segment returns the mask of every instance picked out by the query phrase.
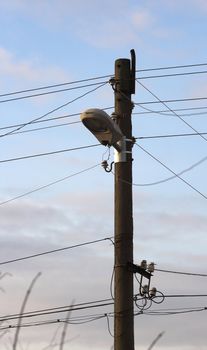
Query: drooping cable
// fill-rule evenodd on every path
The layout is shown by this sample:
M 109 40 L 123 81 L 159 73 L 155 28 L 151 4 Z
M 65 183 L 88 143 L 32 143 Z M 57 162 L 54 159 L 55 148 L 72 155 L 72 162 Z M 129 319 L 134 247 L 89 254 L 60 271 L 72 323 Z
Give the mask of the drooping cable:
M 139 144 L 135 143 L 137 146 L 138 147 L 141 149 L 152 158 L 160 164 L 166 169 L 172 173 L 172 174 L 178 178 L 183 182 L 189 187 L 199 194 L 200 195 L 205 199 L 207 199 L 207 196 L 202 193 L 202 192 L 197 189 L 192 185 L 181 177 L 181 176 L 177 174 L 171 169 L 162 162 L 157 158 L 151 154 L 151 153 L 141 146 Z
M 84 169 L 78 172 L 71 174 L 68 175 L 64 177 L 60 178 L 45 185 L 41 186 L 38 187 L 34 189 L 23 193 L 19 195 L 8 199 L 1 202 L 0 201 L 0 206 L 2 206 L 8 203 L 12 202 L 16 200 L 24 197 L 36 192 L 47 188 L 61 182 L 68 180 L 68 179 L 86 172 L 91 170 L 95 168 L 100 165 L 99 163 L 95 165 Z
M 61 251 L 70 250 L 76 248 L 78 248 L 84 246 L 98 243 L 109 240 L 111 241 L 111 237 L 107 237 L 105 238 L 99 239 L 91 241 L 81 243 L 73 245 L 55 249 L 38 253 L 22 257 L 0 262 L 0 265 L 4 265 L 12 263 L 21 261 L 35 258 L 41 256 L 59 252 Z
M 180 172 L 176 173 L 177 174 L 163 179 L 161 180 L 156 181 L 149 183 L 133 183 L 133 186 L 143 187 L 146 186 L 152 186 L 161 184 L 172 180 L 177 178 L 179 176 L 189 171 L 190 171 L 198 166 L 207 160 L 207 156 L 206 156 L 195 163 L 191 165 L 191 166 L 185 169 Z

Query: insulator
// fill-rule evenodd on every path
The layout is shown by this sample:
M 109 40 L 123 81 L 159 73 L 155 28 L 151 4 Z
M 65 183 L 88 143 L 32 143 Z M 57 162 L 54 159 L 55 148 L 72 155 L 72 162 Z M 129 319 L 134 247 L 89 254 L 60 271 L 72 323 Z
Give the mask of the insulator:
M 150 297 L 155 297 L 157 292 L 157 290 L 154 286 L 150 291 L 149 293 Z
M 155 266 L 154 262 L 151 262 L 148 266 L 147 268 L 148 272 L 153 273 L 155 268 Z
M 140 267 L 144 269 L 145 271 L 147 268 L 147 261 L 146 260 L 142 260 Z

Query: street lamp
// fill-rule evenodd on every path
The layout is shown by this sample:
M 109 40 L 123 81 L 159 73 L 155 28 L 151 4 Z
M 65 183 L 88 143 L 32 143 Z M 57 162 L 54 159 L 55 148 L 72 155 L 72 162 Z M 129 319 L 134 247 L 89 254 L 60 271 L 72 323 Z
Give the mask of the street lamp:
M 116 143 L 119 141 L 123 138 L 123 135 L 118 125 L 114 121 L 107 113 L 100 109 L 95 108 L 91 108 L 82 113 L 80 117 L 82 122 L 87 129 L 97 138 L 99 142 L 103 145 L 113 146 L 117 151 L 121 151 L 120 146 Z

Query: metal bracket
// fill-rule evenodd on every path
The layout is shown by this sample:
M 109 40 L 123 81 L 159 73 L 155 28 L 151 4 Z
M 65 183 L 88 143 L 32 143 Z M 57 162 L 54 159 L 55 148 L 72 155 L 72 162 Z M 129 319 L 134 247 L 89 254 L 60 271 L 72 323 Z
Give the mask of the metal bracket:
M 126 143 L 129 142 L 135 142 L 131 139 L 127 139 L 124 135 L 123 138 L 119 141 L 116 144 L 117 147 L 114 146 L 116 145 L 113 145 L 115 149 L 114 152 L 114 163 L 122 162 L 126 162 L 127 161 L 126 156 L 128 154 L 132 154 L 132 151 L 127 151 L 126 148 Z
M 142 268 L 138 265 L 136 265 L 130 262 L 128 262 L 128 265 L 127 263 L 129 269 L 134 273 L 138 273 L 142 276 L 150 280 L 151 276 L 154 276 L 151 273 Z

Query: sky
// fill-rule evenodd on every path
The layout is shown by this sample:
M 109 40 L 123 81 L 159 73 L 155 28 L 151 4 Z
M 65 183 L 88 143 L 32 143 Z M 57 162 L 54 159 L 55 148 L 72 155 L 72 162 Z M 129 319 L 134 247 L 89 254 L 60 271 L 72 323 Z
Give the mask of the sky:
M 207 217 L 206 162 L 207 153 L 206 136 L 199 134 L 207 132 L 206 109 L 207 88 L 206 83 L 207 50 L 205 45 L 207 4 L 204 0 L 163 1 L 95 0 L 35 0 L 0 0 L 0 134 L 1 138 L 0 157 L 1 177 L 0 186 L 0 249 L 1 278 L 0 349 L 13 349 L 16 329 L 17 320 L 7 320 L 6 316 L 19 313 L 24 299 L 34 278 L 38 276 L 26 303 L 25 312 L 73 305 L 66 334 L 64 349 L 77 350 L 113 350 L 113 309 L 111 305 L 76 311 L 74 305 L 111 298 L 110 286 L 114 260 L 113 243 L 107 238 L 113 237 L 114 219 L 114 182 L 113 173 L 106 173 L 101 166 L 103 159 L 113 163 L 113 150 L 97 144 L 97 140 L 84 127 L 80 120 L 79 114 L 88 108 L 104 108 L 109 115 L 113 114 L 114 98 L 112 87 L 108 82 L 114 73 L 114 61 L 119 58 L 130 58 L 130 50 L 135 49 L 137 61 L 137 77 L 136 92 L 132 97 L 134 107 L 132 116 L 133 136 L 138 139 L 133 151 L 134 262 L 138 264 L 144 259 L 155 262 L 157 269 L 206 274 Z M 163 331 L 162 336 L 154 347 L 158 350 L 203 350 L 206 346 L 205 311 L 197 312 L 207 306 L 207 298 L 195 296 L 206 293 L 207 282 L 205 277 L 173 274 L 155 271 L 151 284 L 157 288 L 166 297 L 162 304 L 152 306 L 141 315 L 135 317 L 135 350 L 147 350 L 154 339 Z M 56 321 L 68 315 L 59 313 L 21 320 L 26 327 L 20 328 L 17 349 L 28 350 L 58 349 L 65 324 Z M 4 263 L 14 259 L 74 245 L 80 246 L 26 260 Z M 150 138 L 154 136 L 165 136 L 191 133 L 196 135 Z M 136 279 L 134 286 L 135 295 L 140 290 Z M 181 174 L 179 178 L 168 179 L 175 174 Z M 179 297 L 186 294 L 194 295 L 190 297 Z M 196 312 L 177 313 L 183 310 Z M 168 312 L 161 315 L 159 310 Z M 174 315 L 168 313 L 175 310 Z

